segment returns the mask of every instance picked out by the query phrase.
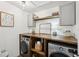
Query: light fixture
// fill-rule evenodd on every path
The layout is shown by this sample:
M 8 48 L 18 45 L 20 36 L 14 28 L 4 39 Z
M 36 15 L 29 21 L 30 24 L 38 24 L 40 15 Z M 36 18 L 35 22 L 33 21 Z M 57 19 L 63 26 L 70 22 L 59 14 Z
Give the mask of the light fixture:
M 26 1 L 22 1 L 22 6 L 25 7 L 26 5 Z
M 27 8 L 31 8 L 35 7 L 34 3 L 31 2 L 33 1 L 20 1 L 18 2 L 20 6 L 22 6 L 23 9 Z

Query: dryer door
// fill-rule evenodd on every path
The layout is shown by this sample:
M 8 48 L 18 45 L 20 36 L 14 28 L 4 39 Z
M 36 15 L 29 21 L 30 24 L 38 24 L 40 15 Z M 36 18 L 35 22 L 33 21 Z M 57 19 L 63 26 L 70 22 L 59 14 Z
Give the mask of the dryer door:
M 28 43 L 27 43 L 24 41 L 22 41 L 21 44 L 21 51 L 24 55 L 24 53 L 28 53 Z
M 70 57 L 68 55 L 60 52 L 54 52 L 50 54 L 50 57 Z

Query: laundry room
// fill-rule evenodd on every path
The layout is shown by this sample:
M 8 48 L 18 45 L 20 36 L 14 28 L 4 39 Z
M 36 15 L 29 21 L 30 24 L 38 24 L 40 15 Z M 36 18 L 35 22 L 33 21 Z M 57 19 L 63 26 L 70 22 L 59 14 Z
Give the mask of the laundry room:
M 79 1 L 26 1 L 22 0 L 24 1 L 0 1 L 0 57 L 78 57 L 79 55 L 79 10 Z

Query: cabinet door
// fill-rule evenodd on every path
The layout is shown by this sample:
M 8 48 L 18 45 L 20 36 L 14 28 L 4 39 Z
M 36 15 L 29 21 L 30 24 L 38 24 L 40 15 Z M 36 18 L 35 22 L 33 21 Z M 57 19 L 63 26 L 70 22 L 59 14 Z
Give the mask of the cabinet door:
M 33 20 L 33 16 L 34 15 L 31 14 L 27 15 L 27 21 L 28 27 L 32 27 L 35 26 L 35 22 Z
M 75 15 L 76 17 L 76 12 L 75 8 L 76 10 L 75 2 L 73 2 L 68 4 L 67 4 L 60 7 L 60 19 L 61 17 L 60 21 L 60 25 L 68 26 L 72 26 L 75 25 L 76 20 Z

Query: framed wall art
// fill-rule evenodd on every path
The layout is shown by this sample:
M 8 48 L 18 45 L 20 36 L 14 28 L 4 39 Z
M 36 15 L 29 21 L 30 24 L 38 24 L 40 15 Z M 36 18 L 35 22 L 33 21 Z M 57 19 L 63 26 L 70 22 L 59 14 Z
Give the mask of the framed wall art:
M 4 12 L 0 11 L 0 26 L 3 27 L 14 27 L 14 15 Z
M 39 27 L 39 33 L 47 34 L 51 34 L 51 23 L 42 23 L 44 24 L 40 24 Z

